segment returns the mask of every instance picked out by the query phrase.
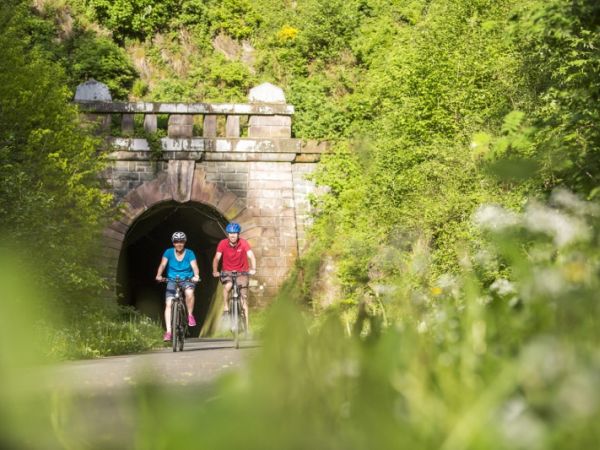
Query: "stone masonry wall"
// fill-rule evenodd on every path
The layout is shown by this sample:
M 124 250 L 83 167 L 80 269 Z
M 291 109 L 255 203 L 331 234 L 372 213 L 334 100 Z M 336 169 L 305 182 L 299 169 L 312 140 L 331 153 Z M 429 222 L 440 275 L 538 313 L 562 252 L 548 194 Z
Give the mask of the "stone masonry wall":
M 113 160 L 110 165 L 101 176 L 107 183 L 117 202 L 121 200 L 126 195 L 147 181 L 151 181 L 156 178 L 159 173 L 167 170 L 168 162 L 160 161 L 140 161 L 118 160 Z
M 244 229 L 241 235 L 250 242 L 257 259 L 257 285 L 251 288 L 251 303 L 264 304 L 274 297 L 292 268 L 305 241 L 304 236 L 309 217 L 309 207 L 308 195 L 314 190 L 313 183 L 305 179 L 306 174 L 314 172 L 315 163 L 303 163 L 259 161 L 195 161 L 193 190 L 211 185 L 218 191 L 235 195 L 240 205 L 233 213 L 218 210 L 228 219 L 240 222 Z M 113 160 L 111 166 L 102 174 L 119 202 L 126 201 L 135 192 L 143 192 L 151 204 L 156 195 L 153 191 L 165 191 L 165 187 L 156 180 L 168 182 L 167 171 L 169 161 Z M 124 231 L 120 240 L 124 240 Z

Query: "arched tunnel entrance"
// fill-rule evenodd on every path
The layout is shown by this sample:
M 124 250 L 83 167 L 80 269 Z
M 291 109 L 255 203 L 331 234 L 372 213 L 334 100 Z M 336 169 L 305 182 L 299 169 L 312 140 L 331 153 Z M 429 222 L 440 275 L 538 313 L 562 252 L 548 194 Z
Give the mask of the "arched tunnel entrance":
M 192 249 L 196 254 L 200 272 L 201 282 L 196 286 L 195 295 L 196 300 L 194 311 L 198 326 L 190 331 L 197 336 L 207 315 L 218 286 L 218 280 L 212 277 L 212 261 L 218 242 L 225 237 L 224 228 L 227 221 L 215 208 L 196 202 L 179 203 L 170 201 L 155 205 L 146 211 L 132 223 L 125 237 L 119 259 L 117 278 L 117 286 L 120 302 L 132 306 L 155 320 L 163 321 L 165 285 L 156 282 L 155 277 L 163 252 L 171 246 L 171 234 L 176 231 L 184 231 L 188 239 L 186 247 Z

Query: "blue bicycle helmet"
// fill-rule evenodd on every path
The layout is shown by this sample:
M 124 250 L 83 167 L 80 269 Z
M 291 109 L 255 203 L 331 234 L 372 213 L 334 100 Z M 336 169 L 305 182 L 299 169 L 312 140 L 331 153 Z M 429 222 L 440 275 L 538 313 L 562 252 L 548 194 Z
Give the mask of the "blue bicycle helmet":
M 228 233 L 240 233 L 241 231 L 241 227 L 238 223 L 232 222 L 227 225 L 225 230 L 227 234 Z

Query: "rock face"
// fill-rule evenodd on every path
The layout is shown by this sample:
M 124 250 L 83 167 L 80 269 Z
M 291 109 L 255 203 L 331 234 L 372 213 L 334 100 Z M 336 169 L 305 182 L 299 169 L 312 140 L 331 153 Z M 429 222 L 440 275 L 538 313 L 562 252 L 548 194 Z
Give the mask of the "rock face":
M 112 97 L 107 85 L 104 84 L 93 79 L 91 79 L 81 84 L 77 87 L 75 97 L 75 101 L 104 101 L 108 102 L 112 101 Z
M 225 56 L 228 60 L 235 61 L 240 61 L 245 65 L 246 65 L 251 73 L 255 72 L 253 65 L 255 60 L 254 56 L 255 50 L 248 40 L 243 40 L 241 43 L 233 39 L 224 33 L 221 33 L 214 38 L 212 43 L 214 48 Z

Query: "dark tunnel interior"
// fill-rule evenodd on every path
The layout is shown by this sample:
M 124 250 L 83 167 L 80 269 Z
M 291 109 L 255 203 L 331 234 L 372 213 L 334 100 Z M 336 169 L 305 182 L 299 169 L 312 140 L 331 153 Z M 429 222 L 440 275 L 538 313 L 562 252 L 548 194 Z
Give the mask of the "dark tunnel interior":
M 224 228 L 227 222 L 214 208 L 200 203 L 192 202 L 181 204 L 172 201 L 161 203 L 147 210 L 132 224 L 125 237 L 119 260 L 117 282 L 120 303 L 132 306 L 153 319 L 163 321 L 165 284 L 156 282 L 155 277 L 163 252 L 171 246 L 171 234 L 176 231 L 184 231 L 187 236 L 186 248 L 192 249 L 196 255 L 200 272 L 201 282 L 196 286 L 194 312 L 198 325 L 190 330 L 193 335 L 197 335 L 207 315 L 211 303 L 215 296 L 218 280 L 212 277 L 212 261 L 218 242 L 225 237 Z

